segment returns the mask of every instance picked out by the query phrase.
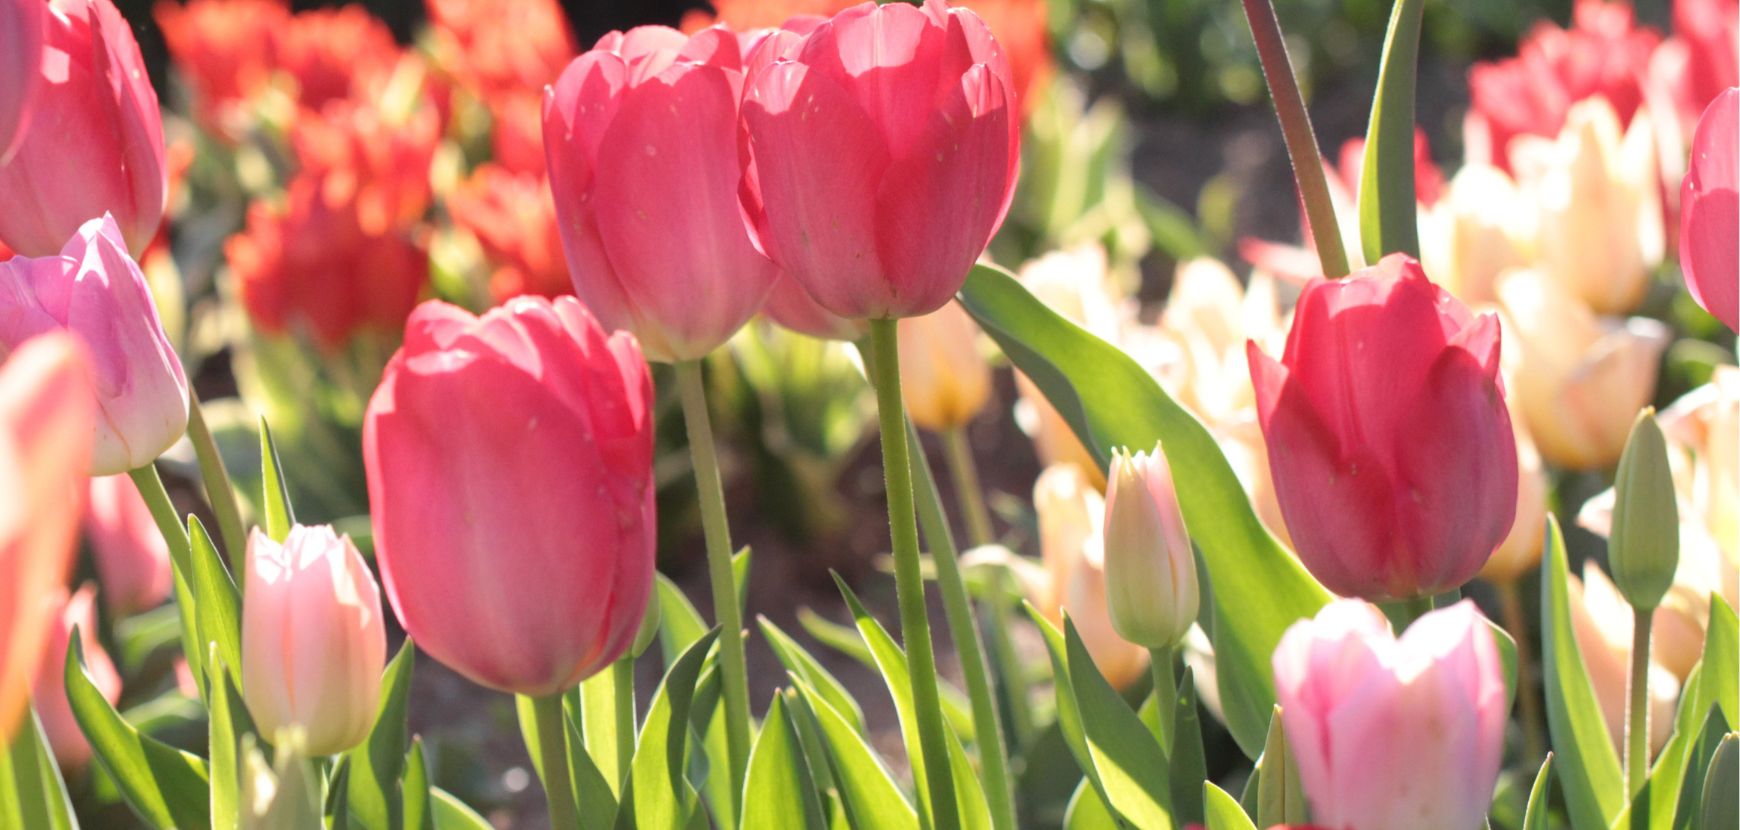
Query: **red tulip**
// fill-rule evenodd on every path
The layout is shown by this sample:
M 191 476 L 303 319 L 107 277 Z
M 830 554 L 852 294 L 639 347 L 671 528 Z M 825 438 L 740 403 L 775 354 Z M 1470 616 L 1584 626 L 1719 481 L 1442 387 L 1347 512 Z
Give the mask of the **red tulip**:
M 1246 344 L 1262 429 L 1269 447 L 1288 449 L 1269 453 L 1269 462 L 1281 509 L 1301 560 L 1325 586 L 1342 595 L 1383 601 L 1435 594 L 1470 580 L 1511 528 L 1517 500 L 1517 457 L 1499 374 L 1500 330 L 1496 315 L 1472 316 L 1460 302 L 1429 281 L 1411 257 L 1393 255 L 1343 281 L 1313 280 L 1301 295 L 1282 361 L 1273 361 L 1253 342 Z
M 184 4 L 178 0 L 159 0 L 153 12 L 179 76 L 192 93 L 195 117 L 205 130 L 232 142 L 245 133 L 247 101 L 269 83 L 273 66 L 270 48 L 261 48 L 289 24 L 290 12 L 284 0 L 191 0 Z
M 746 199 L 764 249 L 826 310 L 850 319 L 916 316 L 935 310 L 953 296 L 1005 216 L 1017 174 L 1019 122 L 1007 59 L 985 25 L 971 12 L 931 0 L 923 6 L 862 4 L 842 12 L 787 47 L 749 79 L 742 108 L 751 164 Z
M 33 100 L 41 82 L 41 73 L 37 71 L 41 62 L 44 21 L 46 6 L 41 0 L 0 0 L 0 163 L 8 159 L 17 140 L 22 137 L 32 114 Z
M 63 768 L 71 770 L 83 769 L 91 759 L 92 749 L 74 716 L 67 696 L 64 671 L 71 637 L 75 628 L 80 634 L 86 668 L 96 687 L 111 705 L 118 701 L 122 688 L 122 680 L 111 658 L 97 639 L 94 586 L 87 584 L 69 596 L 63 587 L 53 599 L 51 607 L 54 612 L 46 649 L 32 691 L 33 702 L 37 708 L 52 753 Z
M 472 680 L 493 689 L 545 696 L 566 689 L 621 657 L 635 637 L 652 588 L 655 531 L 652 468 L 652 390 L 650 376 L 632 335 L 605 332 L 576 299 L 519 297 L 478 317 L 444 303 L 429 301 L 418 308 L 367 409 L 363 438 L 377 555 L 390 604 L 418 646 Z
M 1694 135 L 1690 166 L 1681 188 L 1680 254 L 1687 286 L 1700 305 L 1724 322 L 1732 330 L 1740 330 L 1740 251 L 1740 139 L 1740 88 L 1730 88 L 1717 97 L 1701 117 Z
M 123 616 L 153 608 L 165 601 L 171 592 L 173 576 L 167 543 L 136 486 L 127 474 L 91 478 L 84 527 L 92 551 L 105 605 L 112 613 Z
M 708 29 L 690 38 L 664 27 L 641 27 L 625 33 L 612 32 L 570 65 L 544 97 L 544 133 L 548 167 L 569 268 L 576 290 L 607 326 L 634 332 L 653 361 L 679 361 L 702 357 L 734 334 L 760 307 L 778 272 L 753 243 L 743 223 L 739 196 L 738 97 L 742 84 L 739 41 L 725 29 Z
M 1740 37 L 1740 3 L 1735 0 L 1675 0 L 1672 4 L 1673 39 L 1685 45 L 1685 73 L 1675 89 L 1689 105 L 1687 119 L 1699 113 L 1729 87 L 1740 84 L 1740 51 L 1735 46 Z
M 446 198 L 446 208 L 455 225 L 472 233 L 495 269 L 490 279 L 490 293 L 497 302 L 526 293 L 552 297 L 573 292 L 562 253 L 554 206 L 551 201 L 547 182 L 538 175 L 518 174 L 494 163 L 480 166 Z
M 537 89 L 555 81 L 565 65 L 575 56 L 577 49 L 561 6 L 554 0 L 423 0 L 430 23 L 431 48 L 440 66 L 461 86 L 470 90 L 486 103 L 501 95 Z
M 270 46 L 275 67 L 295 82 L 296 100 L 304 108 L 318 112 L 329 102 L 349 97 L 355 88 L 369 89 L 379 84 L 396 66 L 401 52 L 389 28 L 360 5 L 349 5 L 334 9 L 317 9 L 298 13 L 274 33 Z
M 85 222 L 109 212 L 117 219 L 131 253 L 140 254 L 157 230 L 165 208 L 167 182 L 164 139 L 157 98 L 129 25 L 110 0 L 66 0 L 48 5 L 39 83 L 31 123 L 8 162 L 0 167 L 0 238 L 22 256 L 52 256 Z
M 65 594 L 65 581 L 71 564 L 97 412 L 86 376 L 89 366 L 76 337 L 55 333 L 38 337 L 13 350 L 0 369 L 0 494 L 0 578 L 0 738 L 11 737 L 47 648 L 56 606 L 54 598 Z

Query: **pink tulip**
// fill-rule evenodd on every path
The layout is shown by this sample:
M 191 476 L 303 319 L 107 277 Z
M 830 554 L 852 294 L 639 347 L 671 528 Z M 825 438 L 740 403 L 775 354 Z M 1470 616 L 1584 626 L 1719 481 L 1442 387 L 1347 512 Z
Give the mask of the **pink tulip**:
M 421 305 L 408 322 L 404 345 L 390 362 L 365 416 L 363 440 L 377 555 L 390 604 L 420 648 L 475 682 L 500 690 L 539 696 L 563 691 L 618 659 L 634 639 L 651 592 L 656 528 L 652 468 L 652 392 L 650 376 L 633 336 L 620 332 L 608 336 L 577 299 L 519 297 L 478 317 L 435 300 Z
M 1469 581 L 1510 530 L 1515 514 L 1518 478 L 1516 450 L 1499 375 L 1500 329 L 1496 315 L 1472 316 L 1461 303 L 1428 280 L 1414 259 L 1394 254 L 1342 281 L 1314 280 L 1303 290 L 1281 362 L 1274 361 L 1253 342 L 1246 345 L 1262 430 L 1270 448 L 1269 463 L 1280 506 L 1301 560 L 1324 585 L 1339 594 L 1378 601 L 1432 595 Z
M 89 367 L 76 338 L 63 334 L 49 334 L 18 347 L 0 368 L 0 739 L 8 739 L 20 716 L 46 649 L 57 596 L 62 596 L 73 553 L 96 412 L 86 377 Z
M 862 320 L 850 320 L 834 314 L 818 305 L 798 282 L 789 276 L 781 276 L 767 298 L 764 310 L 767 317 L 780 326 L 812 337 L 852 342 L 860 340 L 868 334 L 868 328 Z
M 1681 188 L 1680 253 L 1687 286 L 1698 303 L 1733 330 L 1740 330 L 1740 249 L 1740 132 L 1740 88 L 1730 88 L 1713 101 L 1700 119 L 1694 136 L 1690 166 Z
M 119 699 L 122 683 L 119 672 L 97 638 L 94 586 L 86 585 L 70 595 L 62 588 L 54 601 L 55 616 L 32 692 L 33 699 L 51 750 L 63 768 L 71 770 L 83 769 L 90 761 L 92 749 L 73 715 L 66 691 L 64 672 L 72 632 L 76 629 L 80 635 L 85 667 L 98 690 L 112 705 Z
M 158 102 L 128 23 L 110 0 L 62 0 L 48 4 L 40 75 L 31 126 L 19 142 L 11 159 L 0 167 L 0 202 L 8 206 L 0 214 L 0 241 L 26 256 L 49 256 L 94 216 L 115 215 L 129 250 L 139 255 L 158 229 L 166 205 L 167 173 L 164 138 Z
M 1468 600 L 1421 617 L 1397 640 L 1381 613 L 1358 600 L 1339 600 L 1323 608 L 1313 620 L 1296 622 L 1287 630 L 1272 658 L 1284 731 L 1316 823 L 1339 830 L 1474 830 L 1483 826 L 1500 768 L 1508 706 L 1503 670 L 1489 626 Z
M 1019 121 L 1008 62 L 987 27 L 972 12 L 929 0 L 922 6 L 864 3 L 841 12 L 799 40 L 787 39 L 777 56 L 748 79 L 743 105 L 751 171 L 745 199 L 764 248 L 825 310 L 850 319 L 916 316 L 935 310 L 955 294 L 1006 214 L 1016 178 Z
M 19 257 L 0 263 L 0 346 L 12 346 L 43 332 L 64 328 L 81 337 L 93 360 L 92 380 L 103 415 L 95 429 L 96 440 L 91 469 L 93 476 L 122 473 L 151 463 L 185 433 L 190 395 L 182 367 L 164 332 L 142 271 L 126 250 L 116 220 L 108 216 L 84 223 L 56 256 Z
M 111 614 L 122 616 L 153 608 L 165 601 L 171 592 L 173 575 L 167 545 L 137 487 L 126 474 L 91 478 L 84 528 L 92 550 L 105 605 Z
M 387 650 L 379 587 L 349 536 L 339 537 L 330 526 L 293 526 L 281 545 L 255 528 L 248 541 L 246 579 L 241 626 L 243 698 L 260 732 L 269 739 L 290 727 L 302 728 L 310 755 L 331 755 L 351 748 L 367 737 L 375 720 Z
M 8 160 L 17 141 L 24 133 L 31 118 L 35 94 L 41 84 L 41 73 L 37 71 L 42 59 L 42 44 L 46 4 L 40 0 L 0 0 L 0 164 Z
M 752 241 L 742 219 L 737 102 L 743 82 L 738 39 L 723 28 L 706 29 L 691 38 L 664 27 L 641 27 L 625 33 L 612 32 L 568 66 L 544 98 L 544 131 L 547 160 L 564 249 L 577 294 L 594 309 L 605 325 L 635 333 L 653 361 L 697 360 L 721 344 L 757 312 L 779 273 Z

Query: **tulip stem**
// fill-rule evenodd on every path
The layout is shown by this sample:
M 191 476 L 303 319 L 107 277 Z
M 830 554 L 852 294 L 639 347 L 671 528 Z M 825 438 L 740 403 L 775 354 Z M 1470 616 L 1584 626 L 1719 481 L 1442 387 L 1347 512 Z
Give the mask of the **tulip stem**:
M 701 364 L 695 360 L 674 363 L 696 480 L 704 532 L 715 617 L 721 629 L 719 643 L 730 780 L 734 799 L 741 799 L 750 748 L 750 712 L 741 613 L 732 561 L 733 552 L 717 456 L 708 413 Z
M 1646 779 L 1649 757 L 1649 712 L 1648 679 L 1653 609 L 1635 608 L 1628 692 L 1625 764 L 1625 777 L 1628 793 L 1634 797 L 1639 793 Z
M 563 693 L 531 698 L 538 739 L 539 770 L 542 774 L 552 830 L 579 830 L 580 826 L 577 802 L 573 791 L 567 752 L 567 732 L 563 707 Z
M 246 535 L 233 485 L 212 433 L 204 417 L 202 404 L 197 394 L 190 390 L 190 403 L 188 433 L 197 457 L 202 479 L 230 564 L 238 582 L 242 581 L 245 565 Z
M 1177 681 L 1174 669 L 1174 648 L 1169 645 L 1150 649 L 1150 658 L 1157 708 L 1159 730 L 1157 736 L 1164 751 L 1171 757 L 1176 730 Z
M 965 426 L 958 426 L 943 433 L 947 461 L 955 486 L 957 498 L 967 523 L 969 539 L 974 547 L 990 544 L 994 541 L 993 525 L 986 506 L 974 457 L 968 440 Z
M 1535 687 L 1533 648 L 1529 640 L 1530 630 L 1515 579 L 1497 585 L 1505 625 L 1515 642 L 1517 665 L 1517 698 L 1521 716 L 1526 757 L 1530 759 L 1543 758 L 1546 752 L 1543 737 L 1546 733 L 1539 700 L 1534 691 Z
M 903 641 L 907 653 L 911 691 L 928 789 L 932 828 L 960 827 L 940 705 L 936 665 L 932 647 L 921 567 L 908 436 L 900 384 L 896 319 L 869 320 L 872 358 L 870 370 L 878 401 L 879 427 Z
M 919 520 L 931 553 L 943 599 L 949 628 L 966 679 L 987 800 L 991 811 L 991 826 L 997 830 L 1013 830 L 1017 825 L 1012 782 L 1008 774 L 1008 754 L 983 642 L 959 565 L 956 546 L 935 481 L 924 453 L 913 453 L 912 470 L 920 497 L 917 506 Z M 910 443 L 917 444 L 917 434 L 909 422 L 907 435 Z M 957 471 L 957 487 L 969 487 Z M 1010 687 L 1011 698 L 1022 693 L 1022 688 Z M 992 608 L 1001 607 L 1001 591 Z M 950 431 L 950 436 L 961 436 L 962 430 Z M 976 475 L 970 487 L 976 492 Z M 1003 624 L 994 618 L 993 625 Z
M 190 544 L 186 528 L 153 464 L 148 464 L 130 471 L 129 475 L 143 498 L 168 547 L 173 566 L 191 585 L 192 578 Z

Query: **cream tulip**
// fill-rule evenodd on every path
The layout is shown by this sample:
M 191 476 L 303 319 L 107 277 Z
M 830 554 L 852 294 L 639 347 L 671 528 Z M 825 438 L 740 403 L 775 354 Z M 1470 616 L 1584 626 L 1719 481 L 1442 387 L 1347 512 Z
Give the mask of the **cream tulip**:
M 1516 517 L 1509 533 L 1490 556 L 1477 576 L 1497 584 L 1512 583 L 1538 565 L 1544 547 L 1549 491 L 1549 485 L 1540 454 L 1521 417 L 1519 407 L 1511 407 L 1512 430 L 1517 443 L 1518 482 Z M 1507 380 L 1507 389 L 1514 398 L 1517 383 Z
M 902 318 L 898 323 L 899 353 L 902 397 L 910 417 L 917 426 L 936 432 L 945 432 L 964 426 L 980 413 L 991 397 L 992 387 L 991 367 L 978 348 L 979 329 L 970 316 L 958 303 L 951 302 L 926 315 Z
M 1534 216 L 1523 191 L 1499 168 L 1481 164 L 1467 164 L 1450 180 L 1445 196 L 1433 205 L 1420 209 L 1421 262 L 1434 281 L 1469 305 L 1494 302 L 1496 280 L 1504 271 L 1527 264 L 1527 253 L 1532 241 Z
M 1037 515 L 1045 579 L 1032 587 L 1030 599 L 1043 616 L 1059 624 L 1066 611 L 1102 675 L 1115 687 L 1125 688 L 1136 682 L 1147 669 L 1148 651 L 1119 637 L 1109 613 L 1104 555 L 1104 499 L 1083 472 L 1073 465 L 1061 464 L 1046 468 L 1035 484 L 1034 505 Z
M 1570 576 L 1568 584 L 1569 600 L 1574 635 L 1615 750 L 1622 749 L 1625 734 L 1629 668 L 1633 631 L 1633 611 L 1605 573 L 1591 561 L 1585 562 L 1582 581 Z M 1675 705 L 1679 690 L 1679 680 L 1657 660 L 1653 648 L 1649 676 L 1649 732 L 1652 751 L 1661 747 L 1672 731 Z

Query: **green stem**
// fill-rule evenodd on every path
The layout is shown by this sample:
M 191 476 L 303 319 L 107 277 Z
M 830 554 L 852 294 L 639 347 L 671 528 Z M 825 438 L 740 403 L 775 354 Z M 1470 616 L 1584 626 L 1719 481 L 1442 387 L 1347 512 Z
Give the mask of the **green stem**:
M 246 534 L 233 485 L 212 433 L 204 417 L 202 403 L 196 394 L 191 393 L 189 416 L 188 434 L 195 451 L 208 501 L 211 505 L 226 552 L 238 582 L 242 581 L 245 566 Z
M 1008 754 L 981 635 L 958 562 L 956 546 L 941 498 L 925 455 L 914 452 L 911 466 L 918 495 L 917 513 L 933 559 L 944 602 L 949 628 L 966 680 L 993 829 L 1012 830 L 1016 827 L 1016 813 L 1012 783 L 1008 773 Z M 908 425 L 908 439 L 916 445 L 918 433 Z M 957 486 L 967 486 L 957 474 Z M 948 434 L 958 437 L 960 429 Z
M 1009 728 L 1017 746 L 1024 746 L 1034 733 L 1033 718 L 1028 703 L 1023 664 L 1009 633 L 1012 629 L 1012 608 L 1018 600 L 1018 594 L 1008 588 L 1009 574 L 1006 569 L 999 567 L 994 576 L 993 594 L 989 606 L 991 648 L 998 664 L 1004 669 L 1001 673 L 1003 700 L 1007 707 Z
M 750 746 L 750 713 L 741 614 L 732 563 L 733 553 L 717 457 L 707 408 L 701 366 L 694 360 L 674 364 L 694 468 L 704 531 L 715 616 L 721 630 L 719 641 L 730 779 L 733 793 L 742 794 Z
M 1313 241 L 1325 276 L 1335 278 L 1347 275 L 1350 269 L 1324 171 L 1322 158 L 1302 95 L 1296 81 L 1279 24 L 1271 0 L 1242 0 L 1245 11 L 1280 124 Z
M 983 493 L 975 462 L 967 436 L 965 426 L 951 429 L 943 434 L 947 461 L 955 487 L 957 499 L 967 523 L 969 539 L 974 547 L 990 544 L 994 541 L 993 525 L 983 497 Z
M 615 699 L 614 712 L 616 726 L 615 731 L 615 750 L 617 770 L 625 775 L 631 768 L 636 745 L 636 703 L 634 685 L 634 661 L 632 657 L 625 656 L 614 663 L 611 669 Z
M 532 705 L 538 738 L 539 770 L 542 774 L 552 830 L 580 830 L 578 806 L 573 789 L 567 754 L 567 733 L 563 709 L 563 694 L 557 694 L 532 698 Z
M 128 473 L 147 505 L 152 516 L 168 546 L 173 566 L 191 584 L 192 578 L 190 544 L 186 528 L 153 464 L 147 464 Z
M 1383 604 L 1396 632 L 1399 636 L 1418 619 L 1434 609 L 1434 598 L 1429 595 Z
M 1546 751 L 1544 742 L 1545 730 L 1540 701 L 1534 692 L 1535 686 L 1533 652 L 1527 618 L 1515 580 L 1497 585 L 1505 625 L 1515 642 L 1517 666 L 1517 696 L 1521 716 L 1526 757 L 1532 759 L 1544 758 Z
M 1625 778 L 1628 792 L 1634 797 L 1640 792 L 1646 779 L 1649 759 L 1649 716 L 1648 677 L 1653 609 L 1635 608 L 1634 613 L 1634 626 L 1628 689 L 1625 765 Z
M 933 828 L 956 828 L 959 824 L 940 703 L 936 665 L 931 642 L 920 559 L 907 425 L 901 396 L 896 321 L 892 319 L 870 320 L 872 352 L 871 373 L 878 400 L 879 428 L 903 639 L 909 662 L 911 690 L 929 792 Z
M 1159 730 L 1158 737 L 1162 747 L 1170 757 L 1176 732 L 1177 681 L 1174 669 L 1174 649 L 1170 646 L 1150 648 L 1150 661 L 1157 707 Z

